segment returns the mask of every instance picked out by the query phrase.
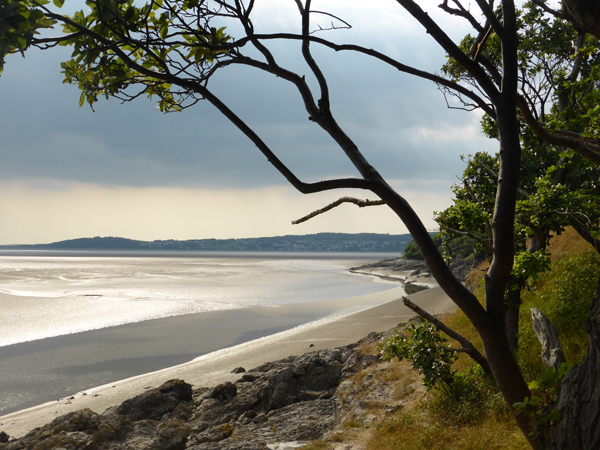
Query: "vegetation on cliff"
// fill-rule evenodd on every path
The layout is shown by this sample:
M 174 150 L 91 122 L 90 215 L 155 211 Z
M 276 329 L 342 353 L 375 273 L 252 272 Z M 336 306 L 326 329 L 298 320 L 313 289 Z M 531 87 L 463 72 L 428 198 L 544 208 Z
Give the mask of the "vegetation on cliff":
M 496 386 L 473 361 L 461 355 L 452 366 L 453 375 L 450 382 L 442 380 L 437 387 L 429 390 L 414 410 L 402 411 L 397 416 L 386 418 L 372 431 L 367 450 L 390 450 L 398 447 L 400 441 L 405 449 L 427 448 L 440 450 L 474 448 L 499 449 L 529 449 L 527 441 L 520 435 Z M 554 237 L 549 247 L 552 263 L 551 270 L 531 281 L 523 295 L 523 304 L 520 310 L 518 362 L 529 384 L 534 387 L 531 395 L 547 402 L 532 410 L 532 420 L 539 420 L 539 433 L 551 435 L 553 431 L 553 421 L 548 419 L 544 408 L 557 399 L 551 388 L 542 389 L 544 380 L 548 375 L 540 360 L 541 346 L 533 330 L 530 308 L 535 306 L 551 319 L 557 329 L 567 361 L 572 364 L 580 363 L 585 356 L 589 338 L 584 327 L 600 274 L 600 256 L 571 228 L 560 236 Z M 483 347 L 475 330 L 460 310 L 443 321 L 467 338 L 482 351 Z M 478 297 L 483 300 L 484 270 L 475 270 L 468 281 Z

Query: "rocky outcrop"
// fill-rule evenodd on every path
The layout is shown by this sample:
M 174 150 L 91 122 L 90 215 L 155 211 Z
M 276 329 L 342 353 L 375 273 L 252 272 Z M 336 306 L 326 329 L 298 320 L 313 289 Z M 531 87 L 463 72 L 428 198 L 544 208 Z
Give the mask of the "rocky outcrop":
M 168 450 L 191 449 L 249 450 L 266 449 L 269 443 L 308 441 L 326 436 L 347 419 L 369 421 L 365 405 L 375 400 L 369 398 L 365 404 L 365 388 L 372 388 L 368 377 L 358 386 L 350 379 L 379 360 L 375 355 L 363 355 L 357 350 L 359 343 L 346 347 L 309 353 L 262 365 L 246 372 L 234 383 L 227 382 L 211 388 L 194 388 L 181 380 L 171 380 L 100 414 L 86 409 L 67 414 L 17 440 L 0 443 L 0 450 L 49 449 L 82 450 Z M 373 333 L 366 340 L 375 341 L 378 337 Z M 371 394 L 377 396 L 379 391 L 375 390 Z
M 351 268 L 351 272 L 362 273 L 367 272 L 385 279 L 387 276 L 375 273 L 378 269 L 386 272 L 390 279 L 395 279 L 395 273 L 403 273 L 403 279 L 408 272 L 410 280 L 418 282 L 421 279 L 431 277 L 429 270 L 425 262 L 420 260 L 414 260 L 399 258 L 393 259 L 386 259 L 373 263 Z M 455 257 L 450 265 L 450 269 L 459 280 L 465 281 L 469 272 L 473 269 L 473 260 L 460 257 Z

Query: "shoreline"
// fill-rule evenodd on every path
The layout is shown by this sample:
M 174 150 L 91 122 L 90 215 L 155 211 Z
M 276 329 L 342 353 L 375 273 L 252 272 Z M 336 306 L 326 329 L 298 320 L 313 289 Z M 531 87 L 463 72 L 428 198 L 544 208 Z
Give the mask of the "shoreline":
M 3 376 L 0 380 L 0 415 L 6 415 L 101 385 L 174 366 L 187 362 L 209 353 L 288 330 L 323 318 L 346 314 L 389 300 L 394 294 L 382 294 L 388 291 L 396 291 L 403 289 L 396 285 L 380 291 L 353 297 L 298 303 L 289 303 L 276 306 L 256 306 L 178 315 L 23 342 L 0 348 L 0 364 L 3 368 Z
M 235 380 L 239 375 L 230 372 L 239 366 L 249 369 L 264 363 L 312 351 L 338 347 L 356 342 L 370 333 L 386 331 L 396 326 L 400 320 L 411 318 L 415 314 L 402 304 L 398 287 L 372 294 L 374 306 L 344 315 L 309 323 L 281 332 L 209 353 L 182 364 L 88 389 L 75 395 L 8 414 L 0 417 L 0 429 L 13 437 L 20 437 L 32 429 L 41 426 L 66 413 L 88 407 L 98 413 L 173 378 L 178 378 L 197 386 L 213 386 L 222 382 Z M 444 314 L 454 310 L 455 306 L 438 286 L 408 296 L 415 302 L 433 314 Z M 338 299 L 341 305 L 347 306 L 350 299 Z M 293 308 L 298 306 L 284 305 Z

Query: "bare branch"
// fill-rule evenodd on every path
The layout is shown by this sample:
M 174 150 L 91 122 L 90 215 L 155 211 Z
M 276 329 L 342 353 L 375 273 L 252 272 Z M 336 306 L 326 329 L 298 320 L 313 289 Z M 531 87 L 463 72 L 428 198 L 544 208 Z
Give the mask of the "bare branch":
M 470 12 L 466 10 L 458 0 L 452 0 L 457 5 L 458 9 L 453 8 L 448 5 L 448 0 L 443 0 L 442 4 L 438 5 L 438 7 L 450 14 L 462 17 L 468 20 L 471 25 L 479 32 L 484 31 L 482 26 L 478 23 Z
M 264 40 L 275 40 L 280 39 L 299 40 L 306 39 L 337 51 L 353 51 L 373 57 L 393 67 L 402 72 L 432 81 L 455 91 L 473 100 L 477 106 L 487 113 L 490 117 L 495 118 L 496 116 L 495 110 L 483 99 L 473 92 L 457 83 L 442 77 L 401 63 L 386 55 L 375 50 L 352 44 L 336 44 L 327 40 L 314 36 L 303 36 L 287 33 L 277 33 L 275 34 L 257 34 L 253 37 Z M 240 47 L 248 40 L 246 39 L 239 39 L 235 44 Z
M 309 12 L 313 14 L 318 14 L 328 16 L 336 20 L 341 22 L 344 26 L 334 25 L 332 21 L 330 28 L 323 28 L 319 26 L 318 30 L 310 31 L 310 35 L 319 31 L 325 31 L 341 29 L 350 29 L 352 28 L 351 24 L 345 21 L 339 17 L 330 13 L 322 11 L 317 11 L 313 10 Z
M 482 30 L 479 34 L 472 46 L 470 52 L 474 60 L 478 62 L 481 52 L 485 46 L 485 43 L 491 34 L 492 28 L 490 24 L 486 30 Z
M 67 41 L 78 37 L 84 34 L 83 32 L 78 32 L 70 34 L 56 37 L 42 38 L 33 37 L 30 45 L 38 46 L 42 44 L 46 44 L 45 48 L 49 48 L 53 47 L 57 45 L 61 42 Z
M 488 21 L 500 39 L 503 40 L 504 30 L 492 8 L 488 4 L 485 0 L 475 0 L 478 5 Z
M 462 349 L 456 350 L 467 354 L 477 363 L 481 366 L 485 373 L 492 377 L 493 376 L 487 360 L 473 345 L 470 341 L 455 331 L 448 327 L 443 323 L 408 299 L 403 296 L 402 298 L 404 305 L 426 320 L 433 324 L 438 329 L 457 341 L 462 345 Z
M 480 66 L 461 50 L 454 42 L 428 14 L 413 0 L 396 0 L 400 5 L 418 21 L 440 46 L 466 70 L 478 83 L 495 104 L 500 101 L 500 93 L 494 82 L 490 79 L 481 66 Z M 498 29 L 494 28 L 499 37 L 502 35 L 502 28 Z M 490 7 L 482 0 L 477 0 L 478 4 L 483 2 L 487 11 Z M 492 11 L 490 22 L 494 25 L 493 20 L 497 21 Z
M 355 198 L 349 197 L 342 197 L 334 202 L 299 219 L 291 222 L 293 225 L 302 223 L 311 219 L 312 218 L 329 211 L 340 205 L 344 203 L 352 203 L 360 207 L 375 206 L 383 205 L 386 203 L 382 200 L 363 200 Z
M 305 9 L 302 15 L 302 33 L 303 37 L 302 46 L 302 54 L 307 64 L 310 68 L 318 82 L 321 94 L 318 104 L 321 114 L 331 117 L 330 107 L 329 90 L 327 82 L 323 73 L 312 56 L 310 49 L 310 40 L 308 38 L 310 34 L 310 14 L 311 0 L 306 0 Z

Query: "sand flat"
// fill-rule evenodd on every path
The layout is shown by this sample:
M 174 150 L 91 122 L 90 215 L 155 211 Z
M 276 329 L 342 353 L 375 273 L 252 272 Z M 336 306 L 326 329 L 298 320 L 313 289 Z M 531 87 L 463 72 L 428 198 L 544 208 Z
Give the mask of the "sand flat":
M 358 312 L 327 320 L 323 320 L 270 336 L 214 352 L 183 364 L 86 390 L 70 399 L 63 399 L 47 403 L 0 417 L 0 428 L 12 437 L 19 437 L 36 427 L 41 426 L 66 413 L 88 407 L 98 413 L 125 400 L 141 393 L 146 389 L 156 387 L 165 381 L 175 378 L 182 379 L 196 386 L 212 386 L 225 381 L 238 379 L 240 375 L 232 374 L 231 370 L 239 366 L 249 369 L 266 362 L 321 349 L 333 348 L 354 343 L 372 332 L 384 331 L 394 327 L 399 321 L 414 316 L 412 312 L 403 305 L 400 298 L 401 292 L 397 288 L 373 294 L 372 303 L 387 302 Z M 433 314 L 444 314 L 454 310 L 455 306 L 438 286 L 409 296 L 415 303 Z M 273 309 L 272 314 L 280 314 L 285 311 Z

